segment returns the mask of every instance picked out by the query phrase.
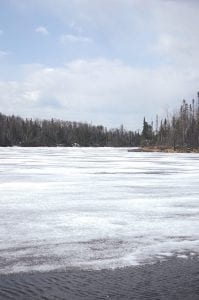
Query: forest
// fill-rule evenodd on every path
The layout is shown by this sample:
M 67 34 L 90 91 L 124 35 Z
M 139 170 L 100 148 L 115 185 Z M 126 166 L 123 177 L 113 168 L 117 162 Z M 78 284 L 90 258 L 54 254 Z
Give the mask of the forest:
M 107 146 L 118 147 L 151 146 L 171 147 L 175 148 L 179 147 L 184 148 L 195 148 L 199 147 L 199 91 L 197 101 L 193 100 L 189 103 L 183 100 L 179 110 L 171 115 L 159 121 L 159 117 L 156 115 L 155 129 L 152 123 L 147 122 L 144 117 L 142 131 L 138 132 L 124 129 L 122 124 L 120 128 L 108 129 L 102 125 L 96 126 L 91 124 L 58 120 L 54 119 L 48 120 L 40 120 L 26 119 L 16 116 L 6 116 L 0 112 L 0 146 L 22 146 L 26 147 L 47 146 L 63 146 L 67 147 L 74 146 L 84 146 L 103 147 Z
M 156 125 L 154 130 L 153 128 L 153 124 L 148 124 L 144 118 L 142 134 L 140 140 L 142 145 L 147 145 L 167 147 L 172 147 L 173 149 L 180 148 L 199 148 L 199 91 L 197 97 L 197 102 L 194 98 L 189 104 L 186 100 L 183 100 L 181 105 L 178 111 L 166 117 L 158 122 L 158 116 L 156 116 Z
M 140 142 L 140 134 L 136 132 L 126 131 L 122 126 L 118 129 L 111 129 L 109 130 L 105 127 L 101 126 L 95 126 L 91 124 L 58 120 L 50 119 L 52 120 L 40 120 L 24 119 L 17 116 L 6 116 L 0 113 L 0 146 L 23 146 L 27 147 L 42 146 L 63 146 L 67 147 L 74 146 L 85 146 L 83 147 L 91 146 L 95 147 L 102 146 L 102 147 L 107 146 L 119 147 L 128 146 L 137 146 Z

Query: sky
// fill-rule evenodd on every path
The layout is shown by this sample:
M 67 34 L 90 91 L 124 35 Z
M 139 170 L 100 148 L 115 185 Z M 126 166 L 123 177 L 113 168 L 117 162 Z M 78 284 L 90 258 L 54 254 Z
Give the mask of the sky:
M 193 0 L 20 0 L 0 0 L 0 112 L 7 114 L 13 114 L 30 118 L 59 118 L 64 120 L 79 121 L 105 125 L 109 128 L 117 127 L 122 124 L 128 129 L 139 130 L 142 126 L 142 122 L 144 115 L 150 123 L 157 115 L 163 116 L 171 113 L 179 107 L 183 99 L 190 101 L 196 97 L 199 85 L 199 0 Z

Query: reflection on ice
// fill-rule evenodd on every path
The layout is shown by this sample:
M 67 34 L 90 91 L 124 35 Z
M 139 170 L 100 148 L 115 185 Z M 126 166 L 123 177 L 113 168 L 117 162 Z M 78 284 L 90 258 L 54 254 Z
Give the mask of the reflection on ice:
M 172 255 L 179 255 L 183 257 L 190 255 L 199 255 L 199 178 L 199 154 L 176 154 L 127 152 L 127 149 L 105 148 L 0 148 L 0 273 L 36 270 L 46 270 L 64 268 L 72 266 L 84 268 L 113 268 L 151 262 Z

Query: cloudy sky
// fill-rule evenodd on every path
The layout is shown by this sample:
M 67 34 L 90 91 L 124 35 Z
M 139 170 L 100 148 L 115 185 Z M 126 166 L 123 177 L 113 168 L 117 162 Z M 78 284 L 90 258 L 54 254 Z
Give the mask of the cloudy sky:
M 172 111 L 179 106 L 183 98 L 190 100 L 195 96 L 199 88 L 199 0 L 0 0 L 0 111 L 7 114 L 16 114 L 24 117 L 43 118 L 60 118 L 66 120 L 86 121 L 111 127 L 115 127 L 124 124 L 126 128 L 139 129 L 144 115 L 150 120 L 157 114 L 166 114 L 167 110 Z

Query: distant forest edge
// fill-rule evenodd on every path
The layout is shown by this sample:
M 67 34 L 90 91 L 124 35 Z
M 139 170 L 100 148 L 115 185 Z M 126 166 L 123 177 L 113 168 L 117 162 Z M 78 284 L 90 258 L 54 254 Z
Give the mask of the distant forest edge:
M 180 148 L 199 148 L 199 91 L 197 101 L 193 99 L 191 103 L 187 103 L 184 99 L 178 112 L 159 121 L 157 115 L 156 118 L 155 130 L 152 122 L 148 123 L 144 117 L 142 132 L 126 130 L 122 127 L 114 129 L 108 129 L 103 126 L 95 126 L 91 124 L 58 120 L 53 119 L 49 120 L 38 120 L 26 119 L 16 116 L 7 116 L 0 113 L 0 146 L 23 146 L 27 147 L 46 146 L 63 146 L 67 147 L 74 146 L 82 146 L 86 147 L 90 146 L 99 147 L 99 146 L 118 147 L 150 146 Z
M 112 129 L 108 130 L 106 127 L 100 126 L 95 126 L 91 124 L 76 122 L 72 122 L 52 119 L 50 120 L 39 120 L 25 119 L 15 116 L 6 116 L 0 113 L 0 146 L 22 146 L 26 147 L 49 146 L 62 146 L 66 147 L 75 146 L 79 146 L 86 147 L 90 146 L 97 147 L 102 146 L 125 147 L 140 145 L 140 134 L 135 132 L 125 130 L 122 125 L 119 129 Z

